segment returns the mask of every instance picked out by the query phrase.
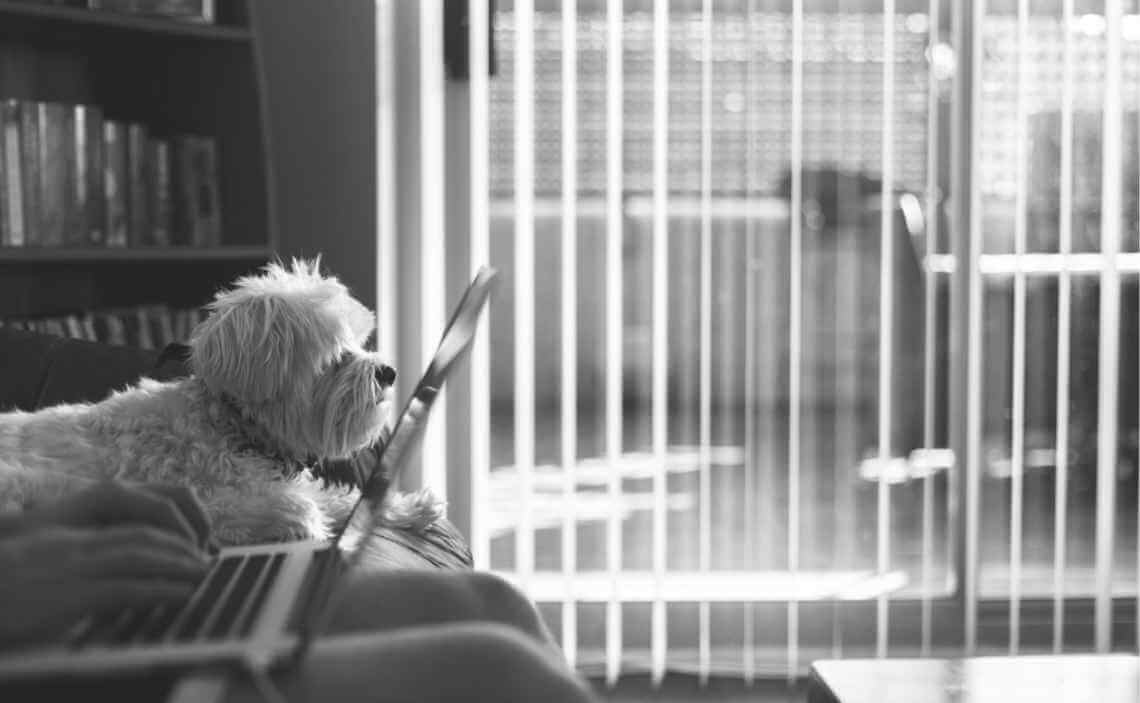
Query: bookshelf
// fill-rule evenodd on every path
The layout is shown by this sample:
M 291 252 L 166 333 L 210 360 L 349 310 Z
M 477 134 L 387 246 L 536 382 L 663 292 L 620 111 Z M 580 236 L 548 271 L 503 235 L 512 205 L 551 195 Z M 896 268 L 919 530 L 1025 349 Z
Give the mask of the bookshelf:
M 83 241 L 45 242 L 32 237 L 26 244 L 0 246 L 0 319 L 47 317 L 120 307 L 158 305 L 180 308 L 201 306 L 221 286 L 263 264 L 279 250 L 272 198 L 272 171 L 265 111 L 266 97 L 252 14 L 256 9 L 252 0 L 217 0 L 214 22 L 204 23 L 88 9 L 79 1 L 60 3 L 0 0 L 0 100 L 96 106 L 106 120 L 145 125 L 149 135 L 176 140 L 181 135 L 199 135 L 214 142 L 216 159 L 216 194 L 221 220 L 210 239 L 159 237 L 160 243 L 134 237 L 125 247 Z
M 59 32 L 68 25 L 80 27 L 92 37 L 101 31 L 106 36 L 119 36 L 123 33 L 144 34 L 148 33 L 164 37 L 219 41 L 249 42 L 253 39 L 248 23 L 238 11 L 231 10 L 224 23 L 199 24 L 168 19 L 48 4 L 38 4 L 24 0 L 0 0 L 0 17 L 5 23 L 8 34 L 27 36 L 29 32 L 44 34 Z M 234 6 L 231 2 L 226 4 L 227 9 Z

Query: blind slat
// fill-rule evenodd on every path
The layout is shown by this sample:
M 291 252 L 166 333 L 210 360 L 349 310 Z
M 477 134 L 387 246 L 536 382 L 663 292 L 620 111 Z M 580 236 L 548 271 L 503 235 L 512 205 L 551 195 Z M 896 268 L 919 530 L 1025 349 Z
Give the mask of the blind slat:
M 534 436 L 534 347 L 535 343 L 534 322 L 534 11 L 533 0 L 521 0 L 515 6 L 516 38 L 514 114 L 515 120 L 515 181 L 514 260 L 515 276 L 515 388 L 514 401 L 515 462 L 519 472 L 521 494 L 517 502 L 521 512 L 516 535 L 516 567 L 526 581 L 534 572 L 533 473 L 535 459 Z
M 926 237 L 925 257 L 928 262 L 938 251 L 939 221 L 939 124 L 939 88 L 937 74 L 931 70 L 927 74 L 926 179 L 925 217 Z M 928 267 L 923 266 L 924 290 L 923 403 L 923 448 L 934 449 L 935 435 L 935 391 L 936 374 L 935 353 L 937 318 L 935 299 L 937 292 L 937 274 Z M 920 651 L 923 656 L 929 656 L 932 638 L 934 498 L 934 476 L 929 474 L 923 478 L 922 495 L 921 581 L 922 585 L 920 624 L 921 640 Z M 931 23 L 928 45 L 932 49 L 941 42 L 941 13 L 940 0 L 930 0 L 928 11 Z
M 1119 364 L 1120 282 L 1116 256 L 1121 247 L 1122 120 L 1121 29 L 1122 17 L 1122 0 L 1106 0 L 1105 9 L 1106 31 L 1106 61 L 1102 148 L 1101 209 L 1101 253 L 1107 256 L 1107 267 L 1100 275 L 1100 304 L 1098 362 L 1096 549 L 1096 584 L 1094 637 L 1097 651 L 1103 653 L 1111 649 L 1113 552 L 1117 441 Z
M 621 0 L 607 2 L 606 89 L 606 264 L 605 346 L 606 372 L 605 392 L 606 452 L 609 469 L 608 493 L 611 502 L 607 526 L 607 566 L 613 585 L 606 615 L 607 684 L 613 685 L 620 675 L 622 642 L 622 609 L 618 577 L 622 568 L 622 521 L 620 460 L 622 451 L 622 306 L 623 294 L 622 263 L 623 109 L 623 24 L 624 8 Z
M 444 326 L 445 316 L 446 272 L 444 218 L 446 204 L 444 196 L 444 136 L 443 17 L 442 0 L 427 0 L 419 5 L 420 172 L 421 176 L 420 199 L 421 245 L 420 262 L 420 312 L 421 356 L 425 366 L 433 355 Z M 435 402 L 435 410 L 429 417 L 423 440 L 422 461 L 422 480 L 442 501 L 447 498 L 446 443 L 447 394 L 444 388 Z
M 1064 642 L 1064 605 L 1067 521 L 1069 429 L 1069 384 L 1071 317 L 1071 275 L 1067 269 L 1059 273 L 1058 305 L 1056 415 L 1056 460 L 1054 514 L 1053 629 L 1053 652 L 1058 654 L 1062 651 Z M 1059 252 L 1066 257 L 1072 250 L 1073 156 L 1073 115 L 1074 65 L 1072 25 L 1074 17 L 1073 0 L 1064 0 L 1062 18 L 1063 34 L 1063 73 L 1061 127 L 1059 234 Z
M 377 350 L 394 357 L 397 349 L 397 292 L 399 288 L 396 281 L 397 231 L 396 131 L 397 127 L 396 108 L 394 12 L 394 0 L 377 0 L 375 7 L 376 11 L 377 62 L 376 79 L 377 118 L 376 125 L 377 148 L 380 156 L 377 160 L 377 275 L 376 288 L 377 310 Z
M 489 87 L 488 36 L 490 19 L 487 4 L 476 0 L 470 0 L 470 124 L 469 139 L 471 152 L 470 165 L 470 207 L 469 242 L 470 270 L 473 276 L 481 266 L 490 264 L 489 228 Z M 471 422 L 470 443 L 472 549 L 475 568 L 483 570 L 490 568 L 490 534 L 487 523 L 488 485 L 490 469 L 490 366 L 488 312 L 484 309 L 473 341 L 470 360 L 470 384 Z
M 699 562 L 701 571 L 708 572 L 711 566 L 711 486 L 710 463 L 711 424 L 711 268 L 712 90 L 712 47 L 713 9 L 711 0 L 703 0 L 701 7 L 702 17 L 701 66 L 701 174 L 700 233 L 700 318 L 699 343 L 700 350 L 699 373 Z M 707 600 L 699 603 L 699 679 L 703 685 L 707 681 L 711 667 L 710 626 L 710 609 Z
M 668 428 L 667 407 L 668 347 L 668 166 L 668 84 L 669 76 L 668 53 L 669 3 L 665 0 L 656 0 L 654 4 L 654 63 L 653 142 L 654 156 L 653 252 L 652 439 L 655 466 L 653 480 L 653 566 L 659 592 L 652 605 L 651 680 L 658 686 L 664 677 L 667 661 L 667 627 L 665 602 L 662 596 L 667 569 L 667 446 Z
M 955 75 L 957 84 L 964 80 L 961 76 L 968 73 L 969 92 L 958 97 L 968 100 L 969 157 L 965 166 L 969 216 L 966 278 L 967 336 L 966 373 L 965 504 L 964 560 L 960 567 L 963 572 L 964 590 L 964 654 L 969 657 L 975 653 L 977 642 L 977 593 L 979 558 L 979 502 L 981 467 L 981 425 L 982 317 L 983 303 L 981 270 L 979 264 L 982 243 L 981 230 L 981 191 L 978 179 L 979 171 L 983 41 L 981 28 L 986 15 L 985 0 L 973 0 L 971 18 L 961 17 L 958 38 L 968 37 L 971 42 L 968 67 L 961 65 Z
M 1023 492 L 1025 401 L 1026 280 L 1024 273 L 1016 273 L 1014 279 L 1014 320 L 1011 380 L 1012 407 L 1011 418 L 1011 488 L 1009 561 L 1010 573 L 1009 596 L 1010 613 L 1009 624 L 1009 654 L 1018 654 L 1020 647 L 1020 611 Z M 1027 96 L 1028 66 L 1028 0 L 1019 0 L 1017 12 L 1017 77 L 1016 100 L 1016 181 L 1014 243 L 1015 256 L 1023 255 L 1026 250 L 1027 222 L 1027 150 L 1026 146 L 1028 113 Z
M 755 217 L 745 215 L 745 283 L 744 324 L 745 328 L 744 351 L 744 526 L 745 553 L 749 566 L 755 566 L 753 560 L 757 559 L 755 473 L 759 469 L 757 460 L 756 421 L 756 309 L 755 305 L 756 285 L 754 270 L 756 266 Z M 755 176 L 758 127 L 754 107 L 756 75 L 754 58 L 750 53 L 745 66 L 745 119 L 746 145 L 744 157 L 745 169 L 745 199 L 751 201 L 757 189 Z M 753 603 L 749 602 L 744 605 L 745 613 L 742 649 L 742 673 L 746 683 L 751 686 L 756 677 L 755 610 Z M 754 0 L 750 0 L 747 9 L 747 27 L 749 32 L 753 31 L 756 10 Z
M 894 110 L 895 7 L 894 0 L 884 0 L 883 21 L 883 113 L 881 169 L 882 173 L 880 284 L 878 403 L 878 455 L 881 462 L 889 461 L 891 456 L 893 349 L 893 290 L 894 140 Z M 890 514 L 889 491 L 885 471 L 880 471 L 877 489 L 877 569 L 884 574 L 890 566 Z M 886 596 L 880 596 L 877 602 L 876 652 L 879 657 L 886 657 L 888 633 L 888 605 Z
M 793 574 L 799 570 L 800 532 L 800 479 L 802 356 L 802 215 L 803 211 L 804 53 L 804 9 L 802 0 L 794 0 L 792 12 L 792 60 L 790 238 L 789 341 L 788 496 L 788 521 L 787 530 L 788 568 Z M 787 612 L 788 652 L 788 679 L 794 677 L 799 668 L 799 605 L 794 601 L 789 603 Z
M 577 71 L 577 0 L 565 0 L 562 5 L 561 27 L 562 85 L 562 141 L 561 300 L 561 350 L 560 429 L 563 484 L 562 556 L 564 577 L 568 584 L 575 578 L 577 567 L 577 519 L 575 514 L 577 445 L 577 221 L 577 140 L 578 136 Z M 568 597 L 562 603 L 562 648 L 570 666 L 574 666 L 577 659 L 577 609 L 574 599 Z

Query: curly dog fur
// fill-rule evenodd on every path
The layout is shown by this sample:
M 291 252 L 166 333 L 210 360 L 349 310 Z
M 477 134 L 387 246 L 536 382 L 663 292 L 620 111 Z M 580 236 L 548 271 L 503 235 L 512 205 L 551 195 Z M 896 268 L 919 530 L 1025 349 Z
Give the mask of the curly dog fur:
M 165 383 L 146 379 L 97 403 L 61 405 L 32 412 L 0 413 L 0 508 L 23 509 L 101 479 L 191 485 L 203 500 L 222 544 L 327 538 L 356 500 L 355 477 L 321 474 L 321 467 L 380 442 L 390 417 L 393 373 L 379 354 L 364 349 L 374 329 L 374 315 L 334 277 L 320 274 L 318 261 L 293 261 L 291 267 L 270 263 L 260 274 L 240 278 L 231 289 L 219 292 L 209 306 L 209 316 L 195 328 L 189 343 L 192 377 Z M 442 515 L 442 504 L 427 492 L 391 495 L 383 520 L 388 525 L 424 527 Z

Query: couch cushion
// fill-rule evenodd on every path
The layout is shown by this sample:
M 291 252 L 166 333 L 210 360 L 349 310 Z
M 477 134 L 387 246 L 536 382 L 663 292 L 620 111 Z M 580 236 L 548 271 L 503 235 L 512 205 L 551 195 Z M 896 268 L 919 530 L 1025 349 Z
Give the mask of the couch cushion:
M 14 409 L 31 410 L 60 403 L 95 402 L 105 398 L 112 392 L 134 383 L 143 375 L 160 380 L 168 380 L 189 375 L 184 348 L 179 345 L 171 345 L 160 354 L 152 351 L 35 333 L 8 327 L 0 328 L 0 412 Z
M 31 411 L 37 408 L 51 358 L 51 350 L 64 340 L 60 338 L 33 333 L 6 326 L 0 328 L 0 412 L 15 410 Z
M 137 381 L 139 377 L 152 369 L 157 356 L 155 352 L 129 347 L 115 346 L 79 340 L 65 339 L 51 347 L 49 364 L 37 407 L 76 402 L 96 402 L 107 397 L 111 391 L 122 389 Z

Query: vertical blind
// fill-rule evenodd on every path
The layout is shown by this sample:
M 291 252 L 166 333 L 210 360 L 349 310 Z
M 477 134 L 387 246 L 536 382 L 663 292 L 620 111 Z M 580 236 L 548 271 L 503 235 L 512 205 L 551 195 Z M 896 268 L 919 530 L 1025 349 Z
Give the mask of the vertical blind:
M 667 671 L 795 677 L 816 657 L 1132 649 L 1140 634 L 1114 632 L 1113 623 L 1137 609 L 1138 489 L 1140 202 L 1137 136 L 1140 114 L 1140 10 L 1132 0 L 1066 0 L 1048 9 L 1023 0 L 959 3 L 843 0 L 830 4 L 711 0 L 541 3 L 517 0 L 467 7 L 470 73 L 465 102 L 453 102 L 441 68 L 443 7 L 437 2 L 418 5 L 420 281 L 418 310 L 407 313 L 389 303 L 400 178 L 380 158 L 381 322 L 415 314 L 425 350 L 442 325 L 447 258 L 462 250 L 469 270 L 488 262 L 506 274 L 472 353 L 465 448 L 448 441 L 443 412 L 425 454 L 424 482 L 446 492 L 449 456 L 469 451 L 471 544 L 478 568 L 500 572 L 540 603 L 570 662 L 611 682 L 634 670 L 659 682 Z M 447 229 L 444 121 L 461 104 L 467 121 L 469 223 L 460 232 Z M 392 107 L 400 68 L 386 47 L 399 12 L 377 0 L 380 149 L 393 149 L 401 127 Z

